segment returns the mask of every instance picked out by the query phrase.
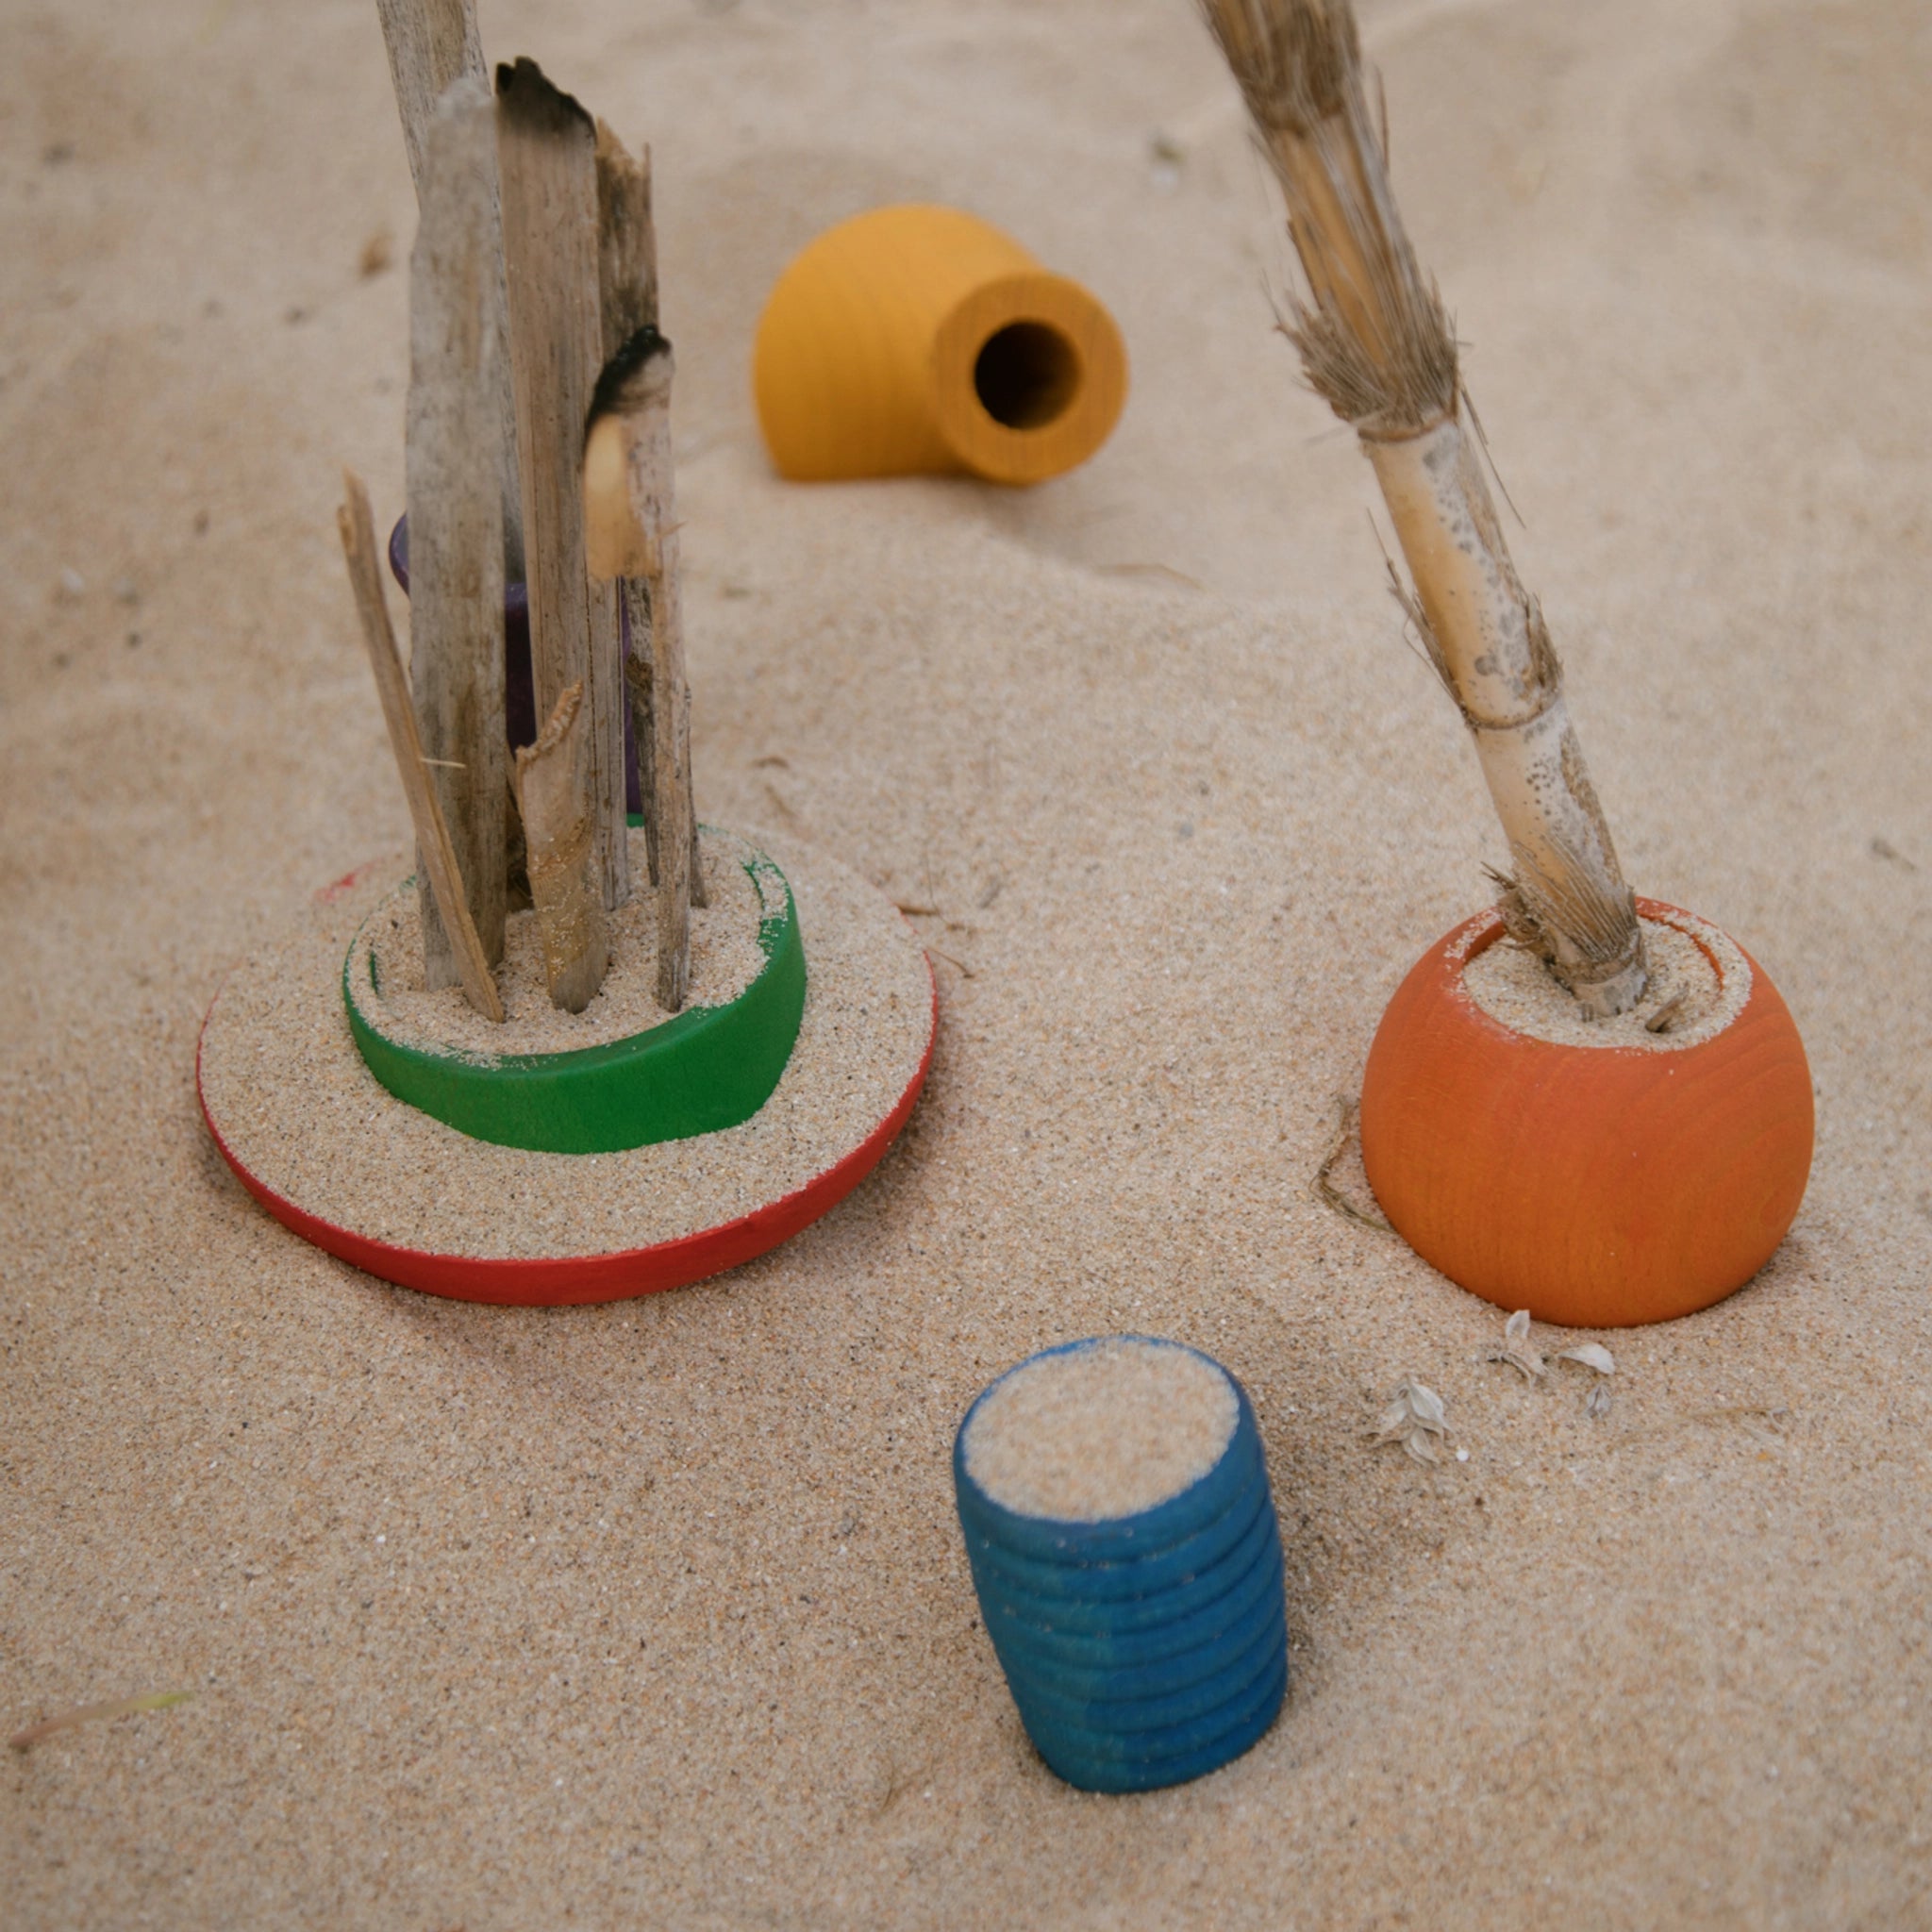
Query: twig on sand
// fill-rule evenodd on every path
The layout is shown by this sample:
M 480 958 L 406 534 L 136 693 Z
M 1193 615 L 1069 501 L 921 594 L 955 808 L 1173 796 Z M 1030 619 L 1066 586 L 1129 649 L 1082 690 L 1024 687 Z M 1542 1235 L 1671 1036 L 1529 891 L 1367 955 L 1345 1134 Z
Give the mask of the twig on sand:
M 194 1691 L 183 1690 L 152 1693 L 74 1708 L 16 1733 L 8 1740 L 10 1748 L 21 1752 L 60 1732 L 90 1722 L 106 1721 L 167 1708 L 192 1700 Z
M 641 590 L 649 623 L 649 704 L 651 797 L 645 806 L 657 834 L 658 1003 L 675 1013 L 683 1004 L 688 975 L 690 907 L 704 902 L 692 883 L 702 876 L 696 861 L 688 764 L 688 718 L 669 408 L 674 365 L 671 344 L 648 323 L 634 334 L 605 367 L 591 404 L 584 463 L 591 571 Z
M 1357 1125 L 1358 1102 L 1352 1097 L 1338 1095 L 1339 1123 L 1313 1178 L 1317 1196 L 1334 1211 L 1358 1224 L 1382 1233 L 1395 1233 L 1392 1225 L 1377 1212 L 1366 1211 L 1348 1199 L 1333 1182 L 1333 1171 L 1346 1150 Z
M 429 128 L 438 107 L 453 84 L 466 78 L 487 86 L 488 76 L 473 0 L 376 0 L 412 178 L 422 200 Z M 514 411 L 508 356 L 500 357 L 492 380 L 492 402 L 499 426 L 493 463 L 501 496 L 505 571 L 514 580 L 523 575 L 522 516 Z M 486 305 L 489 325 L 500 342 L 507 338 L 507 302 L 501 237 L 498 170 L 493 146 L 486 160 L 491 246 Z
M 603 351 L 607 371 L 644 329 L 658 329 L 658 284 L 649 147 L 632 157 L 613 130 L 600 119 L 596 131 L 599 282 Z M 657 786 L 668 745 L 675 741 L 675 753 L 669 781 L 684 792 L 691 850 L 687 881 L 690 906 L 703 908 L 708 902 L 696 821 L 691 806 L 690 690 L 683 665 L 681 625 L 661 648 L 656 636 L 650 579 L 628 578 L 620 589 L 631 622 L 632 652 L 652 658 L 652 719 L 661 696 L 672 707 L 668 716 L 636 740 L 647 822 L 653 818 L 652 792 L 643 789 L 646 774 Z M 662 480 L 654 496 L 661 504 L 662 538 L 669 539 L 680 526 L 674 515 L 674 454 L 670 439 L 668 391 L 663 399 L 662 447 L 648 456 Z M 652 821 L 649 831 L 653 885 L 658 883 L 658 826 Z M 634 731 L 641 730 L 633 695 Z
M 630 886 L 622 727 L 626 708 L 614 589 L 591 581 L 586 567 L 582 475 L 586 422 L 602 357 L 598 313 L 598 200 L 594 123 L 578 102 L 554 86 L 531 59 L 497 69 L 497 113 L 513 382 L 522 475 L 525 563 L 537 715 L 550 717 L 567 686 L 581 683 L 589 733 L 588 806 L 596 877 L 604 908 L 612 910 L 629 897 Z

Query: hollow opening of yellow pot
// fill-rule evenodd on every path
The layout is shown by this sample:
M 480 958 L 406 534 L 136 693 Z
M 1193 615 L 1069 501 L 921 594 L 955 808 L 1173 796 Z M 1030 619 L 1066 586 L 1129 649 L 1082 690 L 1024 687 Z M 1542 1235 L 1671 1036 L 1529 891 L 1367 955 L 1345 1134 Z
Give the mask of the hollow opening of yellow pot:
M 981 346 L 974 362 L 973 378 L 975 394 L 990 416 L 1004 427 L 1019 430 L 1040 429 L 1059 418 L 1074 401 L 1079 388 L 1081 372 L 1079 353 L 1068 337 L 1046 323 L 1016 320 L 996 330 Z

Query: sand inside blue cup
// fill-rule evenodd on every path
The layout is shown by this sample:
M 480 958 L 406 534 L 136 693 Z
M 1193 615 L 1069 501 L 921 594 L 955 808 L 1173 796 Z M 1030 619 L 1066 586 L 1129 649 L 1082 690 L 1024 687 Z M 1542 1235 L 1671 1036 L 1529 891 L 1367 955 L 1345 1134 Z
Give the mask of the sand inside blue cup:
M 1101 1522 L 1139 1514 L 1183 1492 L 1215 1468 L 1238 1425 L 1239 1403 L 1233 1382 L 1219 1367 L 1190 1349 L 1140 1338 L 1122 1337 L 1041 1356 L 1008 1374 L 976 1407 L 962 1443 L 966 1474 L 990 1499 L 1016 1513 L 1060 1522 Z

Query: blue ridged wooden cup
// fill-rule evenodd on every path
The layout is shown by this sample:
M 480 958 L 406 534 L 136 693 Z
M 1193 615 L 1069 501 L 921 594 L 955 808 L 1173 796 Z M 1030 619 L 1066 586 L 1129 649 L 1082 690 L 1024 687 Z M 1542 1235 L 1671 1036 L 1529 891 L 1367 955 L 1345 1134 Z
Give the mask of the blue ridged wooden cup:
M 1266 1730 L 1282 1706 L 1288 1676 L 1281 1548 L 1257 1422 L 1241 1383 L 1211 1358 L 1174 1341 L 1127 1335 L 1074 1341 L 1030 1357 L 986 1389 L 961 1422 L 953 1457 L 958 1512 L 983 1618 L 1029 1737 L 1056 1774 L 1083 1790 L 1114 1792 L 1154 1789 L 1206 1774 L 1247 1750 Z M 1191 1426 L 1206 1444 L 1191 1461 L 1162 1453 L 1166 1415 L 1148 1405 L 1161 1374 L 1181 1374 L 1191 1394 Z M 1068 1437 L 1053 1437 L 1052 1402 L 1079 1376 L 1078 1444 L 1087 1474 L 1065 1474 Z M 1118 1479 L 1132 1497 L 1116 1514 L 1107 1487 Z M 1042 1443 L 1037 1473 L 1026 1459 Z

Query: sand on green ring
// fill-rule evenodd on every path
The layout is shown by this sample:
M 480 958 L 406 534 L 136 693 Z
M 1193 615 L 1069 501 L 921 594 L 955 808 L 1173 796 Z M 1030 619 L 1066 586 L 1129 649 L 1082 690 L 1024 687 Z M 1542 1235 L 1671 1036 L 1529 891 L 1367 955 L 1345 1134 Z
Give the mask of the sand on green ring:
M 201 1048 L 201 1092 L 233 1158 L 274 1191 L 316 1218 L 389 1245 L 473 1258 L 541 1258 L 622 1253 L 679 1239 L 744 1216 L 804 1187 L 861 1144 L 902 1096 L 923 1059 L 932 1026 L 931 975 L 916 938 L 890 902 L 849 870 L 794 843 L 757 837 L 790 879 L 808 955 L 808 992 L 797 1041 L 779 1086 L 756 1116 L 732 1129 L 608 1154 L 560 1155 L 475 1141 L 391 1095 L 368 1071 L 350 1033 L 340 992 L 342 954 L 357 927 L 408 873 L 402 856 L 358 874 L 340 896 L 316 905 L 233 972 L 209 1012 Z
M 1226 1373 L 1190 1349 L 1142 1338 L 1114 1337 L 1024 1362 L 995 1385 L 971 1416 L 963 1447 L 967 1474 L 991 1500 L 1020 1514 L 1065 1522 L 1100 1522 L 1137 1514 L 1177 1495 L 1206 1475 L 1223 1456 L 1237 1425 L 1240 1402 Z
M 376 988 L 375 1024 L 394 1043 L 418 1051 L 453 1053 L 485 1061 L 502 1055 L 565 1052 L 627 1040 L 673 1018 L 657 1000 L 657 894 L 648 882 L 645 834 L 630 828 L 632 876 L 641 883 L 628 901 L 607 917 L 611 959 L 603 984 L 581 1013 L 562 1011 L 549 998 L 535 912 L 525 908 L 506 920 L 504 958 L 494 976 L 508 1017 L 499 1024 L 475 1009 L 457 985 L 428 991 L 424 985 L 420 897 L 408 881 L 373 913 L 352 941 L 347 968 L 355 985 Z M 758 849 L 735 833 L 704 826 L 699 842 L 710 904 L 691 911 L 690 978 L 686 1009 L 726 1006 L 743 992 L 765 964 L 758 925 L 768 909 L 752 871 Z

